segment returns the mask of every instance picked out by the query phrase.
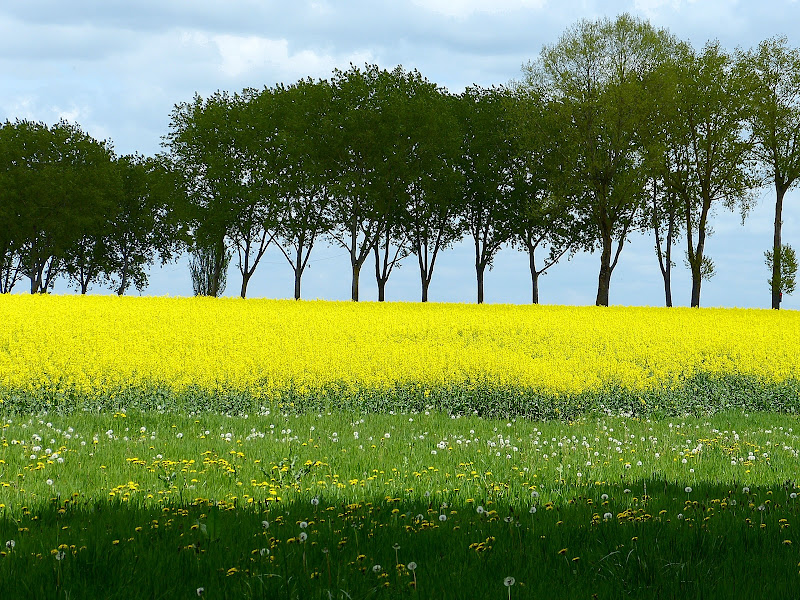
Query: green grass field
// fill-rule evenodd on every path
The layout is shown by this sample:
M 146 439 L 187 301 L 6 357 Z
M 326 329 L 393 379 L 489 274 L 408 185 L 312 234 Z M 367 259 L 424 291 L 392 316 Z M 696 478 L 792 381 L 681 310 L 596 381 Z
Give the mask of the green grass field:
M 800 422 L 797 416 L 760 412 L 728 411 L 709 416 L 653 419 L 611 416 L 578 418 L 570 422 L 449 416 L 443 412 L 359 415 L 344 411 L 230 417 L 209 412 L 186 416 L 155 411 L 32 416 L 5 411 L 0 444 L 0 589 L 2 598 L 396 598 L 792 598 L 800 581 L 800 549 L 797 488 Z

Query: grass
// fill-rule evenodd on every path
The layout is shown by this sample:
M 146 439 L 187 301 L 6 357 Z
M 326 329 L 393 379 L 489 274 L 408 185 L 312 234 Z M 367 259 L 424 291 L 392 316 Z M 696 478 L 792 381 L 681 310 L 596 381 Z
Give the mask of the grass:
M 457 416 L 437 411 L 361 414 L 339 410 L 235 416 L 206 412 L 190 415 L 154 411 L 23 415 L 6 410 L 0 440 L 0 587 L 5 598 L 327 598 L 583 598 L 790 597 L 799 582 L 797 478 L 800 420 L 795 415 L 729 410 L 709 416 L 651 419 L 614 416 L 581 417 L 568 422 Z

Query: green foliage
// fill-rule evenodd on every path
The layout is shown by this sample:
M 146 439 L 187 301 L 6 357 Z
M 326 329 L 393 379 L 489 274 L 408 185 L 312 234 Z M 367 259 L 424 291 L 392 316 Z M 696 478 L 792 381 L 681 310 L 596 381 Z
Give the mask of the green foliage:
M 343 383 L 336 383 L 312 390 L 291 383 L 273 392 L 271 399 L 260 398 L 252 393 L 222 385 L 212 391 L 191 385 L 181 392 L 162 386 L 110 388 L 103 393 L 85 395 L 57 381 L 35 393 L 20 389 L 0 388 L 0 409 L 8 414 L 44 413 L 71 414 L 86 412 L 112 412 L 122 409 L 183 414 L 223 413 L 233 415 L 255 414 L 271 410 L 300 415 L 331 411 L 378 414 L 394 411 L 417 412 L 432 410 L 455 416 L 479 416 L 483 418 L 518 418 L 568 421 L 590 415 L 629 415 L 639 418 L 693 415 L 712 415 L 730 410 L 757 411 L 773 410 L 781 413 L 800 414 L 800 382 L 791 379 L 783 382 L 767 382 L 753 377 L 735 374 L 716 376 L 698 373 L 658 389 L 638 391 L 615 387 L 585 393 L 556 395 L 518 386 L 500 386 L 483 380 L 471 380 L 440 387 L 411 383 L 398 383 L 389 389 L 352 388 Z

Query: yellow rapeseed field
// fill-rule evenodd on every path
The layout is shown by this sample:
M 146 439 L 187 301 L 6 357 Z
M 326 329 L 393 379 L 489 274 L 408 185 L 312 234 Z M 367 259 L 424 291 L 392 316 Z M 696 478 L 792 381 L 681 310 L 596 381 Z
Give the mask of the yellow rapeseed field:
M 200 298 L 0 295 L 0 388 L 32 390 L 67 387 L 89 394 L 115 389 L 156 384 L 180 390 L 194 384 L 207 389 L 239 389 L 263 398 L 291 384 L 303 394 L 333 383 L 352 388 L 380 388 L 412 384 L 428 387 L 472 382 L 529 387 L 556 394 L 580 392 L 613 385 L 635 390 L 668 386 L 698 373 L 751 375 L 775 382 L 800 378 L 800 313 L 792 311 L 625 307 L 587 307 L 384 303 Z

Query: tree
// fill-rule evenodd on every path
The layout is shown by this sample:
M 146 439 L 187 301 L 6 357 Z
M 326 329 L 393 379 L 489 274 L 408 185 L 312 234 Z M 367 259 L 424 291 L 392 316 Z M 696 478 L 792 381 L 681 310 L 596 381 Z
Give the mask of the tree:
M 781 270 L 778 282 L 777 294 L 780 300 L 784 293 L 790 295 L 795 291 L 798 266 L 796 254 L 793 248 L 787 244 L 782 244 L 781 249 L 780 266 Z M 771 274 L 774 273 L 774 266 L 775 262 L 772 250 L 765 252 L 766 264 Z M 773 275 L 768 281 L 770 288 L 774 298 L 776 290 L 771 286 L 775 285 L 775 280 Z
M 329 208 L 330 219 L 334 225 L 328 236 L 349 253 L 352 273 L 351 299 L 358 302 L 360 271 L 366 259 L 373 250 L 385 228 L 385 210 L 382 214 L 379 198 L 385 197 L 386 171 L 382 165 L 384 154 L 392 143 L 391 130 L 387 125 L 385 108 L 386 96 L 382 88 L 390 75 L 375 65 L 366 65 L 364 71 L 352 65 L 347 72 L 336 70 L 332 79 L 332 96 L 331 113 L 335 118 L 330 140 L 335 162 L 334 177 L 329 186 L 331 197 Z
M 561 173 L 561 164 L 557 161 L 560 125 L 555 117 L 557 111 L 551 111 L 540 94 L 518 85 L 515 91 L 517 99 L 513 106 L 513 117 L 515 125 L 513 135 L 516 141 L 515 164 L 512 170 L 512 189 L 515 199 L 512 203 L 519 211 L 513 222 L 512 245 L 528 253 L 533 305 L 539 303 L 539 278 L 544 274 L 566 254 L 588 245 L 585 228 L 572 212 L 572 199 L 560 193 L 561 188 L 558 183 Z M 547 257 L 537 265 L 536 251 L 545 248 L 549 250 Z
M 436 260 L 439 251 L 446 249 L 463 236 L 463 224 L 458 217 L 461 212 L 463 174 L 459 168 L 462 137 L 457 108 L 459 99 L 425 80 L 416 87 L 412 98 L 408 119 L 411 135 L 414 141 L 413 150 L 408 160 L 409 174 L 406 198 L 402 213 L 403 227 L 412 252 L 417 256 L 421 282 L 421 302 L 427 302 Z
M 462 136 L 460 167 L 463 179 L 461 217 L 465 229 L 472 235 L 475 249 L 475 263 L 477 283 L 477 303 L 484 303 L 484 277 L 486 266 L 490 268 L 497 252 L 513 235 L 514 220 L 519 211 L 513 203 L 513 185 L 515 153 L 511 107 L 513 97 L 509 90 L 502 88 L 485 89 L 472 87 L 467 89 L 460 95 L 460 112 Z
M 328 233 L 332 226 L 330 220 L 328 182 L 333 179 L 333 157 L 330 146 L 332 139 L 330 109 L 332 92 L 330 84 L 326 81 L 315 82 L 307 78 L 285 88 L 280 87 L 273 92 L 279 108 L 277 139 L 281 164 L 278 168 L 279 175 L 278 228 L 278 247 L 294 271 L 294 299 L 301 299 L 301 279 L 318 236 Z
M 601 252 L 596 305 L 608 305 L 611 276 L 630 232 L 636 228 L 646 199 L 645 182 L 644 147 L 652 111 L 652 97 L 648 91 L 647 81 L 669 55 L 675 42 L 665 30 L 656 30 L 648 23 L 625 14 L 615 20 L 583 21 L 565 32 L 556 44 L 544 47 L 538 61 L 524 67 L 526 85 L 546 92 L 563 125 L 561 144 L 558 151 L 565 175 L 559 179 L 565 194 L 575 199 L 575 212 L 586 224 Z
M 171 115 L 170 132 L 166 138 L 176 164 L 185 173 L 188 194 L 194 210 L 193 227 L 198 251 L 205 252 L 210 248 L 223 248 L 214 254 L 217 258 L 214 264 L 221 268 L 229 239 L 235 247 L 238 255 L 238 267 L 242 276 L 241 297 L 245 297 L 247 285 L 267 248 L 274 238 L 277 183 L 274 111 L 262 93 L 258 104 L 252 104 L 253 90 L 246 90 L 241 94 L 216 93 L 204 101 L 198 94 L 192 103 L 177 104 Z M 212 275 L 217 282 L 213 287 L 218 287 L 223 273 L 218 271 Z
M 110 215 L 110 231 L 106 238 L 111 267 L 107 274 L 108 282 L 115 287 L 118 295 L 123 295 L 132 285 L 141 292 L 148 284 L 147 268 L 153 264 L 158 254 L 162 266 L 177 256 L 189 241 L 184 229 L 185 196 L 180 175 L 165 155 L 149 158 L 135 154 L 119 157 L 116 162 L 122 181 L 122 192 L 115 210 Z
M 707 43 L 701 54 L 682 44 L 673 64 L 675 86 L 670 97 L 672 108 L 667 134 L 666 151 L 672 168 L 666 175 L 667 184 L 681 200 L 687 245 L 687 259 L 692 275 L 691 307 L 699 307 L 701 282 L 713 272 L 710 260 L 705 254 L 706 237 L 710 235 L 709 220 L 712 207 L 720 202 L 732 210 L 738 205 L 744 217 L 751 203 L 751 189 L 756 183 L 750 159 L 753 145 L 742 137 L 743 126 L 749 110 L 746 95 L 746 83 L 733 68 L 731 57 L 721 49 L 718 42 Z
M 748 79 L 747 96 L 749 100 L 748 125 L 755 142 L 756 155 L 775 187 L 776 197 L 772 256 L 776 257 L 772 264 L 771 305 L 773 309 L 780 309 L 782 272 L 782 211 L 785 194 L 800 178 L 800 50 L 788 47 L 786 37 L 776 37 L 761 42 L 757 49 L 737 53 L 739 76 Z

